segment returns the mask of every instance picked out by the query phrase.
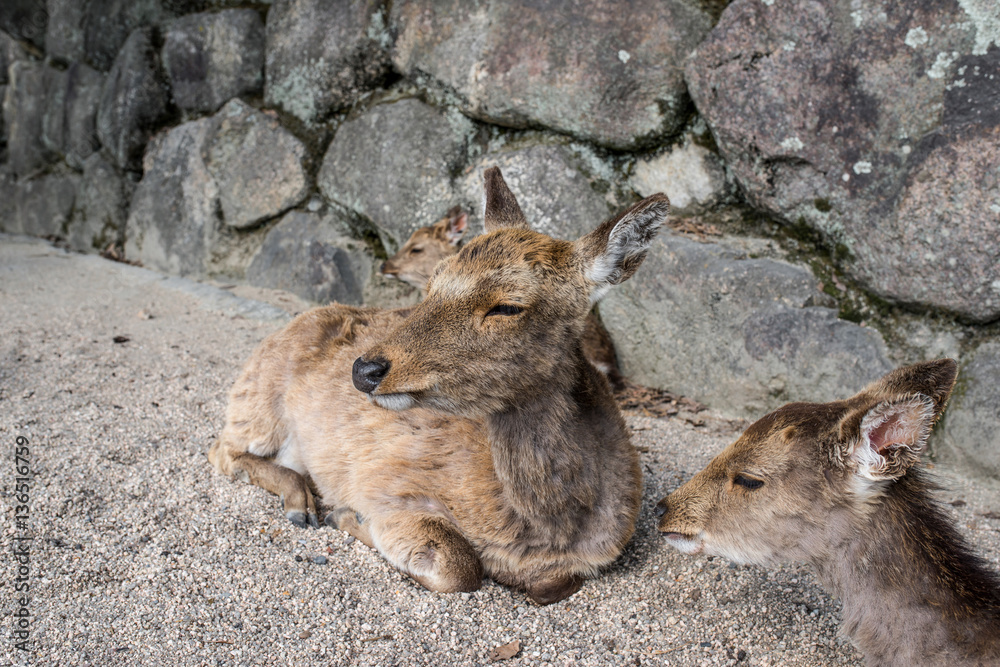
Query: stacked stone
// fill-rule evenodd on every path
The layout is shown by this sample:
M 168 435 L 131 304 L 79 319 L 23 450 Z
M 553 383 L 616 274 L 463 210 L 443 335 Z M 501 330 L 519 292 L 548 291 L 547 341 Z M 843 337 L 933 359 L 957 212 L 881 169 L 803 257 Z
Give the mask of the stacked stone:
M 939 354 L 960 355 L 967 382 L 957 394 L 938 443 L 940 454 L 1000 476 L 1000 407 L 996 325 L 1000 316 L 1000 17 L 989 2 L 905 3 L 820 0 L 804 5 L 768 0 L 734 0 L 718 16 L 697 0 L 590 0 L 544 9 L 536 2 L 246 0 L 50 0 L 12 0 L 0 6 L 0 230 L 62 238 L 75 250 L 115 250 L 153 269 L 196 278 L 218 276 L 291 291 L 315 302 L 389 303 L 399 292 L 375 273 L 381 259 L 456 203 L 470 210 L 471 235 L 480 231 L 481 171 L 499 165 L 532 223 L 544 233 L 572 240 L 639 197 L 663 190 L 672 199 L 678 230 L 666 230 L 635 279 L 609 294 L 600 311 L 632 379 L 689 395 L 731 415 L 754 417 L 788 400 L 832 400 L 883 374 L 889 366 Z M 876 307 L 861 325 L 836 317 L 858 295 Z

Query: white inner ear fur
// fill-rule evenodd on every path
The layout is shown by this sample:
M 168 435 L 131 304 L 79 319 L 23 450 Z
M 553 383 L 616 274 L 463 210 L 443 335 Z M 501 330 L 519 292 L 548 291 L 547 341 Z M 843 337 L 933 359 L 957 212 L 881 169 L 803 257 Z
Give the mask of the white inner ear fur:
M 857 474 L 874 482 L 896 476 L 889 472 L 889 459 L 881 452 L 902 448 L 920 452 L 926 444 L 934 416 L 933 406 L 930 400 L 920 395 L 916 395 L 899 401 L 881 403 L 867 413 L 861 423 L 861 436 L 848 455 L 857 463 Z M 878 432 L 880 442 L 873 442 L 873 437 Z M 880 427 L 884 427 L 883 431 L 879 434 Z
M 604 253 L 595 258 L 585 277 L 597 284 L 590 296 L 591 304 L 596 303 L 605 295 L 612 285 L 618 283 L 622 264 L 628 255 L 634 255 L 648 249 L 656 230 L 662 222 L 662 217 L 647 208 L 625 217 L 616 224 L 609 235 Z M 654 227 L 653 233 L 649 233 L 649 227 Z

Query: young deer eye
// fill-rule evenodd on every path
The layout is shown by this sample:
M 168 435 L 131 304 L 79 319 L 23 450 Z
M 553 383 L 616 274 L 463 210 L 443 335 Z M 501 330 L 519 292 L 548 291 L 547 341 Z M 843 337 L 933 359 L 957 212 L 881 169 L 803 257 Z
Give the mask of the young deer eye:
M 409 250 L 409 254 L 417 254 L 422 252 L 424 248 L 418 247 L 414 247 Z
M 740 485 L 749 490 L 754 490 L 764 486 L 764 481 L 758 479 L 747 477 L 741 474 L 737 474 L 733 480 L 734 484 Z
M 511 304 L 500 304 L 493 307 L 486 315 L 487 317 L 496 315 L 509 316 L 516 315 L 522 312 L 523 308 L 519 306 Z

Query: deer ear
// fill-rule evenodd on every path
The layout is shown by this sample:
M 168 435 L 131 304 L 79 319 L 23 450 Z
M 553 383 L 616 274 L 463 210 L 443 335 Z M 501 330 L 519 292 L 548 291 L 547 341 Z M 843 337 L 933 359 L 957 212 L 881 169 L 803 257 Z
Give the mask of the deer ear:
M 466 231 L 468 223 L 468 214 L 464 211 L 460 209 L 449 215 L 448 226 L 446 233 L 446 238 L 450 245 L 456 245 L 460 242 Z
M 587 278 L 596 284 L 591 296 L 592 303 L 598 301 L 609 288 L 630 278 L 645 258 L 648 247 L 666 219 L 669 209 L 669 199 L 662 193 L 647 197 L 617 216 L 606 221 L 593 231 L 576 242 L 577 249 L 583 260 Z
M 504 227 L 529 228 L 528 224 L 515 197 L 506 184 L 499 168 L 490 166 L 484 173 L 485 187 L 484 222 L 485 232 L 491 232 Z
M 847 448 L 847 459 L 854 468 L 855 474 L 872 481 L 896 479 L 904 475 L 910 467 L 918 461 L 926 447 L 928 437 L 935 420 L 934 408 L 932 399 L 918 394 L 896 400 L 879 403 L 862 414 L 856 433 L 848 435 Z

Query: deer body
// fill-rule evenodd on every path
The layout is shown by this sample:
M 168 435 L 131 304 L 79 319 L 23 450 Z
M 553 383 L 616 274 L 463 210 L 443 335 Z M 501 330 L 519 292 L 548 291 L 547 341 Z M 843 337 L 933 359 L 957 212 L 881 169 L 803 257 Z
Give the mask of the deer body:
M 942 410 L 954 383 L 957 366 L 949 359 L 898 369 L 848 400 L 825 404 L 790 404 L 759 420 L 694 478 L 659 503 L 660 528 L 672 545 L 684 552 L 722 555 L 738 562 L 766 565 L 789 561 L 810 562 L 824 587 L 842 600 L 844 633 L 853 640 L 870 665 L 931 665 L 984 666 L 1000 664 L 1000 581 L 969 548 L 932 496 L 934 488 L 920 468 L 920 458 L 932 425 Z
M 390 311 L 334 305 L 308 311 L 261 343 L 232 389 L 226 427 L 208 457 L 220 472 L 238 475 L 283 497 L 287 516 L 296 523 L 318 525 L 313 488 L 330 510 L 325 521 L 352 534 L 426 587 L 443 592 L 476 590 L 484 575 L 527 592 L 539 604 L 565 598 L 619 554 L 633 532 L 642 487 L 638 458 L 606 381 L 583 359 L 579 341 L 591 297 L 633 273 L 667 210 L 664 196 L 651 197 L 573 244 L 530 231 L 498 170 L 487 170 L 487 232 L 436 269 L 427 298 L 413 309 Z

